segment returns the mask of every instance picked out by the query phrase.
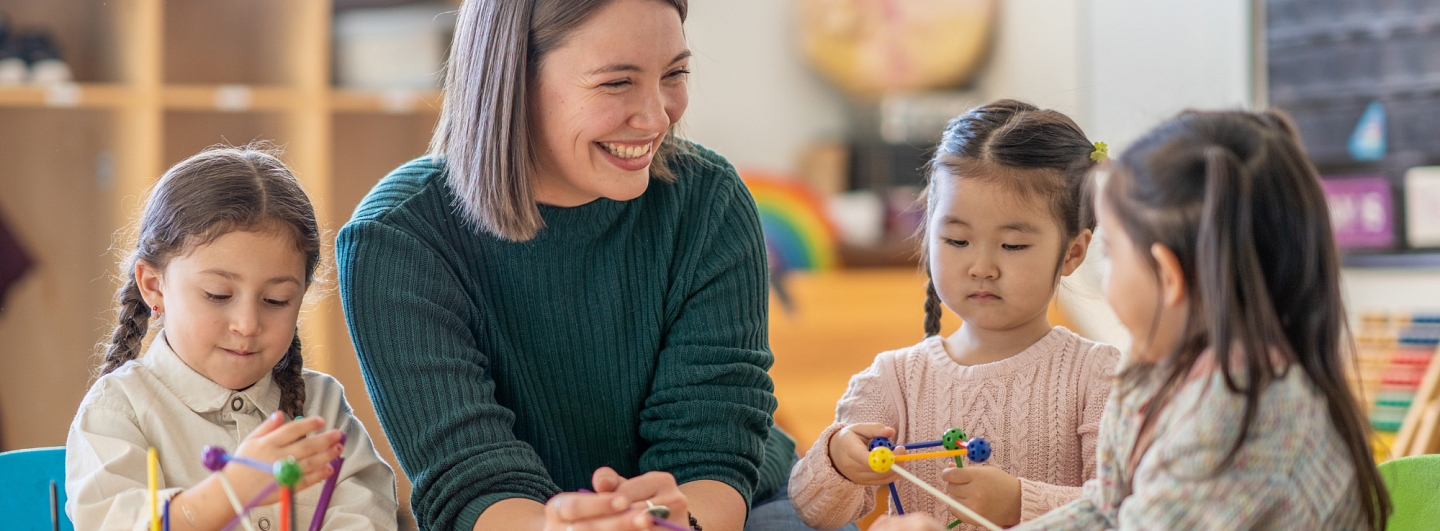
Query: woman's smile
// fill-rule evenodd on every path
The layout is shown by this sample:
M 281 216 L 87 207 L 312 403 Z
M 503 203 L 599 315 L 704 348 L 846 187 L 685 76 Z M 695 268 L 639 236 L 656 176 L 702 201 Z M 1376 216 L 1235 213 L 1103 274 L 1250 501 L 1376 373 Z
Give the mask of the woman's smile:
M 655 143 L 659 140 L 658 136 L 649 140 L 631 141 L 600 141 L 594 143 L 607 161 L 625 171 L 638 171 L 647 168 L 654 159 Z

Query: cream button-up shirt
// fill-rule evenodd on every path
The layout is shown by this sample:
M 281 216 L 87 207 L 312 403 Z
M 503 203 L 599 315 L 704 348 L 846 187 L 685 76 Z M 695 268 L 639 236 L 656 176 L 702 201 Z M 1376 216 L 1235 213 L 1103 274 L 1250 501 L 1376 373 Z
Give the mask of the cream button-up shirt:
M 151 515 L 147 468 L 147 450 L 152 446 L 158 449 L 161 500 L 165 500 L 213 473 L 202 465 L 201 452 L 204 445 L 217 445 L 233 452 L 247 435 L 279 408 L 280 390 L 269 373 L 248 389 L 237 391 L 225 388 L 190 368 L 169 348 L 162 331 L 143 356 L 98 379 L 86 395 L 70 427 L 66 448 L 66 512 L 78 530 L 148 530 Z M 394 472 L 378 455 L 366 431 L 345 400 L 342 386 L 329 375 L 307 370 L 303 374 L 307 395 L 303 416 L 325 418 L 327 429 L 336 427 L 347 434 L 343 466 L 324 521 L 325 530 L 393 530 L 397 528 L 397 503 Z M 295 494 L 295 513 L 298 529 L 309 529 L 322 486 L 322 482 Z M 278 503 L 253 509 L 247 517 L 259 531 L 278 531 Z M 181 509 L 171 510 L 172 521 L 185 519 Z

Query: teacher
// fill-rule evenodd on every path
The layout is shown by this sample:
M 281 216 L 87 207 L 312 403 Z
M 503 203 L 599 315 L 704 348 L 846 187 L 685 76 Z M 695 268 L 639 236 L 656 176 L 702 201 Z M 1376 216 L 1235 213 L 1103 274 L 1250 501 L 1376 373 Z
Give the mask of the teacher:
M 672 134 L 687 106 L 688 50 L 683 29 L 688 0 L 467 0 L 460 9 L 448 68 L 444 108 L 428 156 L 405 164 L 383 179 L 365 198 L 337 237 L 339 287 L 354 345 L 382 426 L 413 486 L 412 508 L 422 529 L 575 530 L 650 529 L 647 507 L 664 505 L 672 523 L 717 531 L 804 529 L 784 492 L 795 443 L 773 427 L 772 356 L 767 343 L 766 251 L 755 205 L 733 168 L 721 157 Z

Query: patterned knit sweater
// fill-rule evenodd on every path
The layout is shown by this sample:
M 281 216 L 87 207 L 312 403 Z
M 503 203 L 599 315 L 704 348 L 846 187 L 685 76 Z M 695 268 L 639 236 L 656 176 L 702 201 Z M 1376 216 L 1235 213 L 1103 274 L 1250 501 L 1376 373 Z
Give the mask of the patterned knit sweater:
M 853 377 L 837 408 L 836 422 L 821 434 L 814 446 L 792 471 L 789 495 L 805 523 L 818 529 L 836 529 L 873 511 L 876 487 L 852 483 L 835 469 L 828 453 L 830 437 L 848 425 L 872 422 L 896 428 L 896 444 L 939 439 L 948 428 L 961 428 L 968 436 L 986 438 L 995 450 L 987 463 L 1021 479 L 1023 521 L 1079 498 L 1084 480 L 1094 477 L 1097 433 L 1119 356 L 1117 349 L 1087 340 L 1062 327 L 1056 327 L 1038 342 L 1010 359 L 976 366 L 962 366 L 949 359 L 940 336 L 933 336 L 913 347 L 879 354 L 870 368 Z M 896 483 L 906 513 L 928 513 L 945 523 L 953 521 L 947 506 L 903 479 Z M 905 469 L 943 489 L 940 475 L 950 458 L 909 461 Z M 956 529 L 981 529 L 962 525 Z
M 1245 398 L 1229 391 L 1218 371 L 1185 384 L 1155 422 L 1151 445 L 1130 476 L 1126 471 L 1138 433 L 1141 408 L 1152 393 L 1145 390 L 1111 396 L 1100 433 L 1097 477 L 1086 482 L 1082 498 L 1014 529 L 1028 530 L 1142 530 L 1165 529 L 1206 530 L 1270 530 L 1274 529 L 1337 530 L 1367 529 L 1361 507 L 1353 499 L 1355 475 L 1340 437 L 1331 423 L 1325 400 L 1302 370 L 1296 368 L 1264 390 L 1252 428 L 1232 465 L 1217 475 L 1213 473 L 1229 452 L 1240 429 Z

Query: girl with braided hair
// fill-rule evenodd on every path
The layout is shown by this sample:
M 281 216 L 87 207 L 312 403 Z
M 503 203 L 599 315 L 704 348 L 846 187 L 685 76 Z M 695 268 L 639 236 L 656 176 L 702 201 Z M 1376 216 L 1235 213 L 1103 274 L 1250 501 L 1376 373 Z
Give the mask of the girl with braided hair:
M 332 459 L 345 457 L 324 523 L 328 529 L 396 529 L 396 503 L 394 472 L 379 458 L 362 424 L 353 415 L 339 383 L 327 375 L 305 369 L 297 323 L 303 299 L 321 264 L 320 233 L 312 205 L 297 179 L 274 155 L 257 148 L 214 148 L 174 165 L 155 185 L 139 222 L 135 249 L 122 262 L 116 328 L 104 348 L 104 361 L 69 430 L 66 457 L 66 511 L 78 529 L 144 529 L 150 521 L 146 449 L 156 447 L 160 460 L 160 496 L 167 500 L 171 530 L 219 530 L 236 516 L 220 478 L 204 467 L 201 456 L 204 445 L 219 445 L 232 454 L 268 463 L 293 455 L 305 473 L 296 490 L 296 514 L 302 521 L 312 514 L 321 488 L 310 488 L 333 473 Z M 267 474 L 232 462 L 222 470 L 238 498 L 249 501 L 274 479 Z M 246 516 L 258 529 L 271 529 L 276 517 L 275 494 Z M 141 358 L 142 345 L 153 322 L 159 329 Z
M 870 368 L 853 377 L 837 408 L 837 417 L 792 472 L 790 496 L 805 522 L 818 529 L 835 529 L 872 511 L 876 490 L 899 478 L 894 472 L 876 473 L 868 467 L 869 441 L 884 436 L 899 444 L 937 439 L 951 427 L 991 441 L 996 450 L 985 466 L 946 468 L 942 460 L 916 460 L 906 468 L 993 522 L 1009 527 L 1080 497 L 1082 482 L 1095 476 L 1095 438 L 1120 355 L 1115 348 L 1087 340 L 1048 321 L 1047 310 L 1062 277 L 1072 274 L 1084 261 L 1095 224 L 1085 193 L 1088 173 L 1104 155 L 1104 144 L 1092 144 L 1072 120 L 1060 113 L 1012 100 L 1000 100 L 974 109 L 950 122 L 929 166 L 924 223 L 919 234 L 924 268 L 928 274 L 925 339 L 915 346 L 879 354 Z M 896 485 L 903 510 L 950 522 L 960 517 L 917 487 L 902 481 Z M 961 316 L 964 324 L 948 338 L 939 335 L 942 304 Z

